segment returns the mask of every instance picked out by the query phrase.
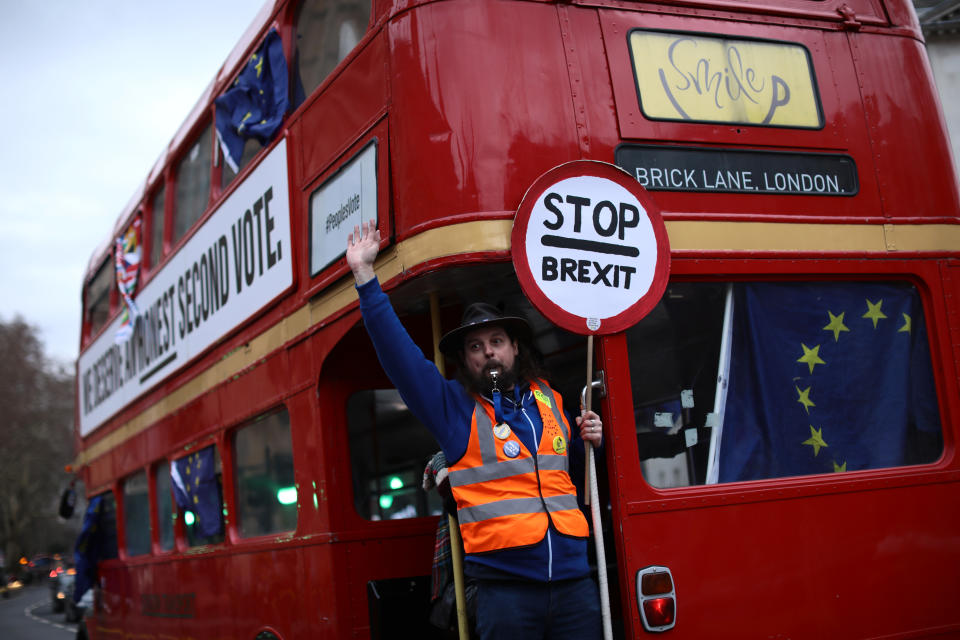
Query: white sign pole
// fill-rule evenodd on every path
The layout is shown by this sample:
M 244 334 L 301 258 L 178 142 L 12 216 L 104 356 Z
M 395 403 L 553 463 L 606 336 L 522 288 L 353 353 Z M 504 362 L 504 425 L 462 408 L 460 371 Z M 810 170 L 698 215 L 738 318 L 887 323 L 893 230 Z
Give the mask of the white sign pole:
M 602 621 L 605 640 L 612 640 L 612 628 L 609 597 L 609 590 L 605 558 L 605 550 L 602 527 L 594 451 L 590 442 L 584 440 L 586 457 L 586 463 L 585 502 L 590 505 L 598 575 L 598 587 L 600 596 Z M 585 398 L 584 411 L 591 411 L 592 393 L 593 335 L 589 334 L 587 338 L 587 384 Z

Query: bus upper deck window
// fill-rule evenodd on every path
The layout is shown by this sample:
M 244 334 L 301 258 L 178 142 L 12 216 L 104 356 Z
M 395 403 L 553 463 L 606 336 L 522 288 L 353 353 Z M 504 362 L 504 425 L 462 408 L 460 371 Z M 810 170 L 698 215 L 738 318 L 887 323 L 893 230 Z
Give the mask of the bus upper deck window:
M 294 467 L 289 415 L 286 409 L 260 418 L 237 431 L 234 440 L 235 459 L 236 497 L 238 516 L 238 527 L 242 537 L 251 537 L 296 530 L 297 522 L 297 490 L 294 478 Z
M 91 336 L 103 326 L 109 316 L 110 304 L 110 297 L 113 286 L 115 271 L 112 267 L 112 263 L 108 257 L 101 265 L 88 285 L 85 298 L 86 308 L 86 316 L 89 323 L 89 329 Z
M 370 17 L 371 0 L 304 0 L 299 9 L 297 20 L 297 81 L 302 88 L 304 97 L 309 95 L 320 85 L 340 61 L 349 54 L 366 32 Z
M 942 433 L 922 304 L 916 288 L 907 282 L 839 282 L 672 283 L 657 309 L 627 333 L 638 447 L 646 480 L 655 486 L 664 487 L 841 472 L 935 462 L 943 450 Z
M 125 546 L 128 555 L 134 556 L 150 553 L 150 513 L 147 477 L 145 472 L 141 471 L 125 479 L 123 486 L 123 495 Z
M 165 189 L 163 184 L 161 184 L 154 195 L 152 201 L 150 232 L 150 250 L 149 263 L 151 267 L 156 267 L 162 259 L 164 246 L 165 216 Z
M 207 126 L 198 138 L 188 149 L 185 155 L 180 160 L 176 170 L 173 234 L 172 242 L 178 242 L 202 215 L 208 204 L 210 192 L 211 148 L 211 127 Z
M 244 145 L 243 153 L 238 165 L 238 171 L 243 169 L 257 154 L 263 147 L 259 141 L 254 138 L 247 138 Z M 230 184 L 239 173 L 234 171 L 224 159 L 223 152 L 219 145 L 217 151 L 222 168 L 221 175 L 221 188 L 224 188 Z

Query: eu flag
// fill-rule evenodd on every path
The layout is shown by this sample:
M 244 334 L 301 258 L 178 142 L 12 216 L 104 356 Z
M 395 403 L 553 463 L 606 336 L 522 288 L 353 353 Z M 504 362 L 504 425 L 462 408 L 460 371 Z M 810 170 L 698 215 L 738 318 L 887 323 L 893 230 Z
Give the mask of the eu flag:
M 215 100 L 215 116 L 217 132 L 227 163 L 237 173 L 246 140 L 253 137 L 265 146 L 278 129 L 289 106 L 287 64 L 283 53 L 282 42 L 276 30 L 272 29 L 231 87 Z
M 911 442 L 921 434 L 940 434 L 940 425 L 922 305 L 918 294 L 912 285 L 869 282 L 813 283 L 747 283 L 735 287 L 733 339 L 730 379 L 720 452 L 720 482 L 910 465 Z
M 81 530 L 75 543 L 74 558 L 76 573 L 73 596 L 74 602 L 79 602 L 84 593 L 95 583 L 97 564 L 100 560 L 117 557 L 117 548 L 115 514 L 112 498 L 108 501 L 103 494 L 91 499 L 86 510 Z
M 221 534 L 223 527 L 221 499 L 219 485 L 216 475 L 214 452 L 214 444 L 171 463 L 174 497 L 179 508 L 193 512 L 197 520 L 197 530 L 201 536 L 209 537 Z

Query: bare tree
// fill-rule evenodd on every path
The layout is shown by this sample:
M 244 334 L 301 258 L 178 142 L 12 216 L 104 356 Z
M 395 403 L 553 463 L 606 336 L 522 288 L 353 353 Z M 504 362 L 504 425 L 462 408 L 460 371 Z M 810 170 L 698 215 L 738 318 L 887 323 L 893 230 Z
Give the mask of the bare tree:
M 0 318 L 0 541 L 10 567 L 22 556 L 46 550 L 48 545 L 69 547 L 70 526 L 65 528 L 56 513 L 59 492 L 68 480 L 63 467 L 71 461 L 73 450 L 73 397 L 74 375 L 62 368 L 56 369 L 47 361 L 36 329 L 18 316 L 8 323 Z

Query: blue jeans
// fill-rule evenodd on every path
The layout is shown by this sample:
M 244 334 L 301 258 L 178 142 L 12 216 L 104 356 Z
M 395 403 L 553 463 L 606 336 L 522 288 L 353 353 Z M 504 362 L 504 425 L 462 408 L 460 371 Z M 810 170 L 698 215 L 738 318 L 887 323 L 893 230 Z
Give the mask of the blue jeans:
M 477 597 L 477 629 L 481 640 L 599 640 L 603 636 L 599 592 L 596 584 L 590 576 L 585 578 L 544 583 L 516 581 L 501 581 L 479 580 Z

